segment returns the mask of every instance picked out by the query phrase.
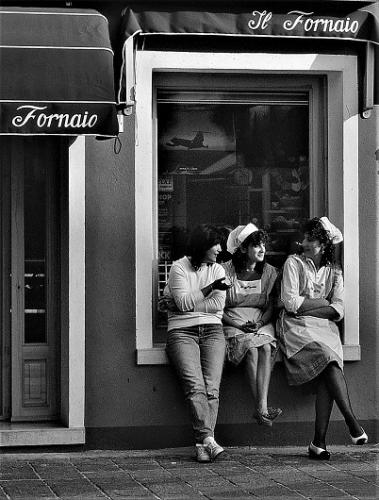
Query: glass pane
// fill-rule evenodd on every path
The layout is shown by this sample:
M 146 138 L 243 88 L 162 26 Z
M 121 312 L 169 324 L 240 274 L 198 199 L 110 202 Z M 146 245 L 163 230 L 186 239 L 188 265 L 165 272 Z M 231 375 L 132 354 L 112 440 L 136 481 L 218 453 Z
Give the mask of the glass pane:
M 299 230 L 302 221 L 310 216 L 309 181 L 309 115 L 308 104 L 303 101 L 278 104 L 277 96 L 274 104 L 252 104 L 250 99 L 248 103 L 184 103 L 158 103 L 158 240 L 159 250 L 158 297 L 161 293 L 172 261 L 184 255 L 186 238 L 189 231 L 199 223 L 211 223 L 223 228 L 230 228 L 252 221 L 269 232 L 270 240 L 266 259 L 275 266 L 281 266 L 287 254 L 292 252 L 300 237 Z M 157 335 L 156 342 L 165 328 L 165 314 L 157 312 L 156 325 Z
M 36 162 L 25 166 L 24 185 L 24 216 L 25 276 L 25 343 L 46 343 L 46 337 L 46 197 L 45 168 Z

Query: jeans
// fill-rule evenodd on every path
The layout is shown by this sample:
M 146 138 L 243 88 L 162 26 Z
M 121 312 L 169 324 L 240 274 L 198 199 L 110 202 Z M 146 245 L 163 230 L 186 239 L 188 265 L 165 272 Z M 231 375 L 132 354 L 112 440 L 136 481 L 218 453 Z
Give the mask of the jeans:
M 222 325 L 214 324 L 207 324 L 168 331 L 166 351 L 177 373 L 182 384 L 186 399 L 189 405 L 192 425 L 196 442 L 201 443 L 208 436 L 213 436 L 217 418 L 219 403 L 219 391 L 225 355 L 225 340 Z

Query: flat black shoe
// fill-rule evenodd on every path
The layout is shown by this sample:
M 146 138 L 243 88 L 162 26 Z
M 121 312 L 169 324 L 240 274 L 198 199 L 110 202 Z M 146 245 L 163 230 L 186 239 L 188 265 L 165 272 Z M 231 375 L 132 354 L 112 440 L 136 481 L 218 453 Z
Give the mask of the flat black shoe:
M 311 442 L 308 448 L 309 458 L 317 460 L 329 460 L 330 458 L 330 453 L 325 449 L 317 447 Z

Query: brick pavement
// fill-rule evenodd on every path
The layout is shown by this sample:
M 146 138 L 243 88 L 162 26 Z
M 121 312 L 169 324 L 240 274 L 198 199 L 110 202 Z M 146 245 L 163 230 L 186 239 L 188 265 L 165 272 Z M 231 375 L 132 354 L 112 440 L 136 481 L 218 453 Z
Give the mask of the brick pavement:
M 148 451 L 95 451 L 64 453 L 38 453 L 18 454 L 9 452 L 0 456 L 0 499 L 16 500 L 81 499 L 123 499 L 136 500 L 159 499 L 240 499 L 257 498 L 268 500 L 280 498 L 288 500 L 303 499 L 379 499 L 379 445 L 362 447 L 344 446 L 331 446 L 332 459 L 328 462 L 309 461 L 304 448 L 256 448 L 248 447 L 228 448 L 226 454 L 212 464 L 199 464 L 194 460 L 192 449 L 188 448 Z

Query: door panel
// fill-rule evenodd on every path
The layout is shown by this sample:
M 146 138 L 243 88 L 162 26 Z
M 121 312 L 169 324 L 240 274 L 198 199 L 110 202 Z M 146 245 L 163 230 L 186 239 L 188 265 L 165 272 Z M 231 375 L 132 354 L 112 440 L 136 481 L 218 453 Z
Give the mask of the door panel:
M 48 420 L 56 418 L 59 398 L 59 374 L 57 369 L 59 357 L 59 191 L 58 175 L 60 165 L 59 144 L 57 139 L 41 138 L 11 138 L 7 140 L 8 160 L 10 175 L 10 241 L 11 267 L 9 277 L 11 312 L 10 328 L 3 335 L 3 342 L 10 336 L 11 342 L 11 382 L 10 410 L 8 414 L 12 421 L 29 420 Z M 3 283 L 7 286 L 7 280 L 3 271 Z

